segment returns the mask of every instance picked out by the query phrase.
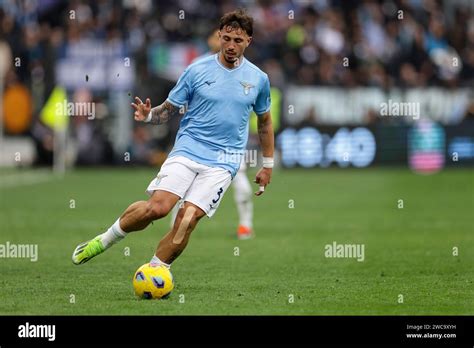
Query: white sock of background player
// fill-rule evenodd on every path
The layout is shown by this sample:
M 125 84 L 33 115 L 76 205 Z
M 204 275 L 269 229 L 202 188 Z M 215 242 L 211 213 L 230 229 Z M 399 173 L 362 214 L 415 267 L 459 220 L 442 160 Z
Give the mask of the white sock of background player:
M 250 182 L 247 177 L 245 170 L 239 170 L 233 180 L 234 196 L 235 201 L 238 209 L 239 217 L 239 224 L 252 229 L 253 213 L 252 188 Z

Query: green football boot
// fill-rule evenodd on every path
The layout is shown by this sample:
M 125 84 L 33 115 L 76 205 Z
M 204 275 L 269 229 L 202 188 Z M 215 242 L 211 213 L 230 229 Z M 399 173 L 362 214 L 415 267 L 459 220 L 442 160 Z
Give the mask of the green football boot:
M 79 265 L 84 263 L 88 261 L 92 258 L 102 253 L 105 249 L 101 241 L 100 235 L 89 241 L 79 244 L 74 251 L 72 256 L 72 260 L 74 264 Z

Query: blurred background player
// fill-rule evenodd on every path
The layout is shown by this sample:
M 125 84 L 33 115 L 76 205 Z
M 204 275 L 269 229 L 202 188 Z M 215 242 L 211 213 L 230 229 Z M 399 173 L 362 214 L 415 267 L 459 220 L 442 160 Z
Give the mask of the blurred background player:
M 238 210 L 239 218 L 239 225 L 237 231 L 237 237 L 242 240 L 250 238 L 254 236 L 253 225 L 253 211 L 252 192 L 251 185 L 246 173 L 247 165 L 244 158 L 242 161 L 239 169 L 232 182 L 234 191 L 234 199 Z M 215 28 L 208 37 L 207 42 L 209 49 L 209 51 L 194 60 L 195 61 L 209 56 L 215 54 L 220 51 L 219 29 Z M 178 204 L 176 204 L 172 211 L 172 215 L 170 224 L 172 227 L 179 210 L 184 203 L 180 200 Z

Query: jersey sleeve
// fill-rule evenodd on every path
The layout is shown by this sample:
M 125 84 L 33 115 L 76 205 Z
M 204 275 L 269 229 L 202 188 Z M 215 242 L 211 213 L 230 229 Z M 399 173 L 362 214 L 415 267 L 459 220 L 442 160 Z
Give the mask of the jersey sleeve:
M 192 89 L 192 70 L 188 67 L 182 74 L 178 80 L 176 84 L 170 92 L 167 99 L 170 103 L 178 107 L 180 107 L 188 104 L 191 99 L 193 90 Z
M 254 109 L 255 113 L 259 116 L 269 111 L 270 109 L 271 104 L 270 89 L 270 83 L 267 75 L 265 75 L 264 81 L 261 87 L 258 95 L 253 109 Z

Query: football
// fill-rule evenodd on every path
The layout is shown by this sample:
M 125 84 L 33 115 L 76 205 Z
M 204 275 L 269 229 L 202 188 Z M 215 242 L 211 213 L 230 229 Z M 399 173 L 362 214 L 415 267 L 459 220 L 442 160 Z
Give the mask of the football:
M 145 299 L 155 299 L 166 298 L 170 294 L 174 287 L 173 277 L 169 269 L 164 266 L 153 266 L 149 263 L 146 263 L 137 270 L 133 278 L 133 285 L 135 293 L 138 297 Z

